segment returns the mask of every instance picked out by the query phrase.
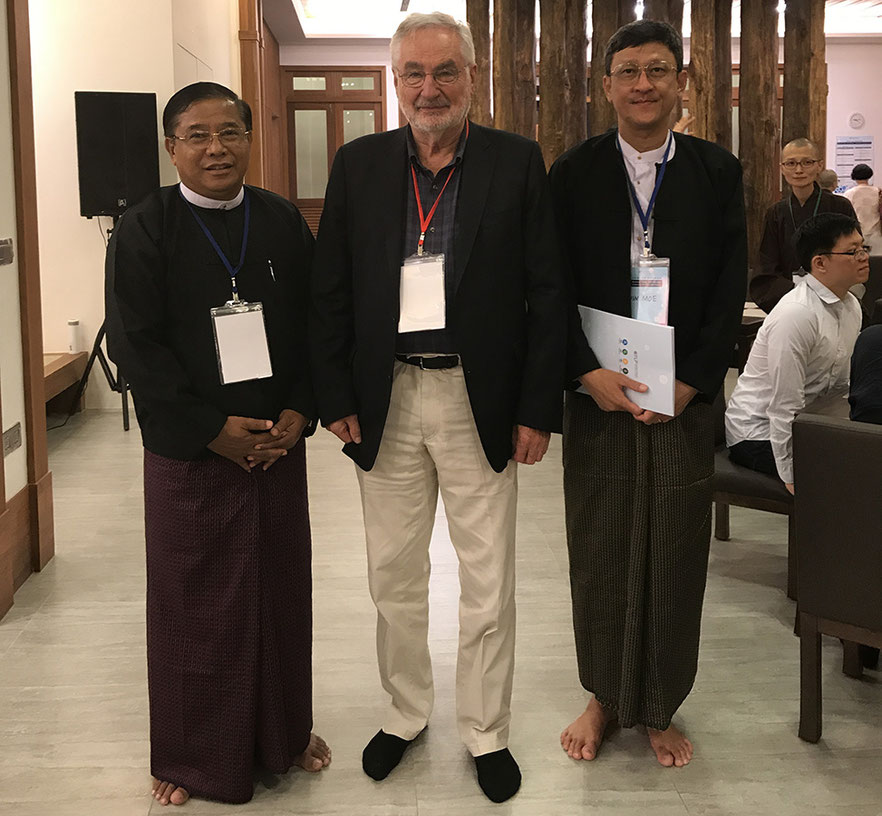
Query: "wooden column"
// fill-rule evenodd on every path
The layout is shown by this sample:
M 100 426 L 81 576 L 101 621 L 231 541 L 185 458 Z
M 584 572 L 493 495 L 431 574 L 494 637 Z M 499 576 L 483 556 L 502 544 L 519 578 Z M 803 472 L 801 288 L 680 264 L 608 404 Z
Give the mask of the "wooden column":
M 731 0 L 692 0 L 691 25 L 690 92 L 689 111 L 695 120 L 689 131 L 695 136 L 714 142 L 728 150 L 732 151 L 732 118 L 731 27 Z
M 246 178 L 247 183 L 257 186 L 264 186 L 263 131 L 264 88 L 263 83 L 263 47 L 261 39 L 262 4 L 261 0 L 239 0 L 239 30 L 238 35 L 240 51 L 241 79 L 241 98 L 248 102 L 251 107 L 253 120 L 251 157 Z
M 779 198 L 779 172 L 778 70 L 777 0 L 741 0 L 741 38 L 739 124 L 740 139 L 739 156 L 743 165 L 750 265 L 754 265 L 765 213 L 769 206 Z
M 684 7 L 684 0 L 645 0 L 643 18 L 645 19 L 662 21 L 670 23 L 678 32 L 682 32 L 682 27 Z M 717 5 L 723 5 L 719 1 Z
M 616 116 L 611 104 L 607 101 L 603 89 L 603 78 L 605 71 L 604 59 L 607 42 L 619 27 L 635 20 L 635 3 L 631 0 L 593 0 L 592 12 L 591 59 L 591 71 L 589 87 L 590 100 L 588 134 L 592 136 L 597 135 L 616 125 Z
M 11 106 L 13 129 L 13 156 L 15 169 L 15 199 L 17 228 L 16 253 L 18 265 L 24 384 L 27 469 L 27 507 L 22 509 L 22 516 L 27 516 L 31 568 L 41 570 L 54 555 L 54 523 L 51 474 L 49 470 L 44 391 L 41 289 L 40 284 L 34 122 L 28 4 L 27 0 L 7 0 L 7 19 L 9 46 Z
M 587 47 L 586 26 L 587 0 L 540 0 L 541 28 L 540 42 L 539 111 L 539 139 L 548 168 L 558 156 L 585 138 L 587 133 Z
M 535 0 L 494 0 L 493 73 L 494 126 L 500 129 L 518 133 L 530 139 L 536 139 L 537 112 L 536 107 L 535 33 Z
M 796 138 L 805 137 L 817 143 L 822 160 L 825 155 L 826 129 L 826 103 L 827 93 L 824 26 L 825 8 L 824 0 L 803 0 L 799 3 L 791 2 L 787 4 L 785 14 L 783 110 L 782 145 Z
M 489 18 L 490 0 L 467 0 L 467 21 L 470 26 L 475 48 L 475 59 L 477 67 L 476 80 L 469 118 L 478 124 L 493 127 L 491 95 L 490 91 L 492 72 L 490 52 L 491 44 Z

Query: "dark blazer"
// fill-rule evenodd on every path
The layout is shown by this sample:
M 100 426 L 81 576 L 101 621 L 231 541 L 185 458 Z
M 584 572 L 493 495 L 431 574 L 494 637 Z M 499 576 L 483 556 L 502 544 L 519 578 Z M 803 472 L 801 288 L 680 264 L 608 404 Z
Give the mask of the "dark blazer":
M 503 470 L 512 453 L 512 430 L 515 423 L 548 431 L 560 431 L 566 325 L 566 302 L 552 209 L 539 145 L 516 135 L 471 124 L 462 162 L 455 225 L 455 266 L 463 271 L 450 314 L 476 424 L 487 459 L 496 472 Z M 405 128 L 357 139 L 338 150 L 330 176 L 316 247 L 310 328 L 311 361 L 320 416 L 324 424 L 358 413 L 364 441 L 343 448 L 366 471 L 373 466 L 381 441 L 391 394 L 399 309 L 400 269 L 403 258 L 408 168 Z
M 733 353 L 744 302 L 747 277 L 747 250 L 741 164 L 733 155 L 710 142 L 675 133 L 676 150 L 658 194 L 654 212 L 653 253 L 671 259 L 669 322 L 675 329 L 675 377 L 699 390 L 703 398 L 711 402 L 721 385 Z M 630 317 L 630 263 L 632 215 L 624 161 L 616 145 L 617 130 L 587 140 L 558 158 L 550 172 L 553 199 L 561 235 L 562 252 L 572 274 L 573 298 L 579 304 Z M 570 313 L 567 371 L 571 379 L 600 367 L 582 332 L 577 312 Z

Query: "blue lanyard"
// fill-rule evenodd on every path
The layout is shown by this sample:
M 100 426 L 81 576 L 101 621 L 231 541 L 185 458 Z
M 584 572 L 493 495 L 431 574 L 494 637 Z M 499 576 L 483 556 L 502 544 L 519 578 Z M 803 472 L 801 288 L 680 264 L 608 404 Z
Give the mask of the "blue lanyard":
M 185 202 L 213 248 L 231 276 L 233 301 L 238 303 L 239 299 L 236 278 L 243 266 L 247 248 L 250 223 L 250 197 L 246 188 L 244 195 L 244 224 L 242 244 L 239 259 L 237 266 L 233 267 L 207 226 L 191 204 L 181 193 L 181 197 Z
M 648 205 L 648 209 L 644 213 L 626 166 L 626 176 L 631 196 L 643 229 L 644 241 L 644 256 L 650 255 L 649 224 L 654 206 L 665 172 L 671 145 L 674 133 L 670 133 L 668 139 L 662 161 L 661 167 L 656 177 L 655 186 Z M 616 145 L 621 154 L 621 147 L 617 137 Z

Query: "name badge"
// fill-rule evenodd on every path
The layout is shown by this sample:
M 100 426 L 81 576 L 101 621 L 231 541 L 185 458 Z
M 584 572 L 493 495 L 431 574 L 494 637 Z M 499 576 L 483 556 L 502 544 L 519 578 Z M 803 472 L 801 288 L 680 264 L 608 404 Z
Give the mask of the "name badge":
M 659 325 L 667 325 L 668 319 L 670 259 L 660 258 L 650 255 L 640 257 L 632 262 L 631 275 L 631 318 Z
M 446 312 L 444 258 L 444 254 L 434 255 L 424 254 L 411 256 L 405 260 L 401 268 L 400 285 L 400 306 L 398 332 L 403 333 L 446 328 Z
M 210 309 L 221 384 L 227 384 L 270 377 L 273 373 L 269 354 L 262 302 L 248 303 L 244 302 L 229 302 L 221 307 Z

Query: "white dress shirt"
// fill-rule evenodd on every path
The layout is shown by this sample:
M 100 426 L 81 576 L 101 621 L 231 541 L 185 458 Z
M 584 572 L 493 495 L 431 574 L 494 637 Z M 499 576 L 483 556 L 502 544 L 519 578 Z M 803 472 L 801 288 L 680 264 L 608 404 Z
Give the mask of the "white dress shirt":
M 856 298 L 848 292 L 842 300 L 810 273 L 797 281 L 796 286 L 780 300 L 766 319 L 755 340 L 746 366 L 728 403 L 725 420 L 727 446 L 749 440 L 767 440 L 771 442 L 779 477 L 786 483 L 793 483 L 791 424 L 794 418 L 807 404 L 835 389 L 844 388 L 848 382 L 850 360 L 861 325 L 861 308 Z
M 221 200 L 209 198 L 197 193 L 189 188 L 181 181 L 179 185 L 183 197 L 192 205 L 207 209 L 231 210 L 239 206 L 242 202 L 244 198 L 244 185 L 239 191 L 236 197 L 230 200 Z
M 637 197 L 645 214 L 655 186 L 657 169 L 659 172 L 668 141 L 670 141 L 670 149 L 668 153 L 668 163 L 673 158 L 676 148 L 676 142 L 670 131 L 667 140 L 658 148 L 645 152 L 639 151 L 618 136 L 618 141 L 629 178 L 634 186 Z M 644 246 L 643 227 L 629 192 L 629 199 L 632 211 L 632 229 L 631 258 L 632 262 L 642 255 Z M 650 213 L 649 236 L 651 246 L 654 222 Z

